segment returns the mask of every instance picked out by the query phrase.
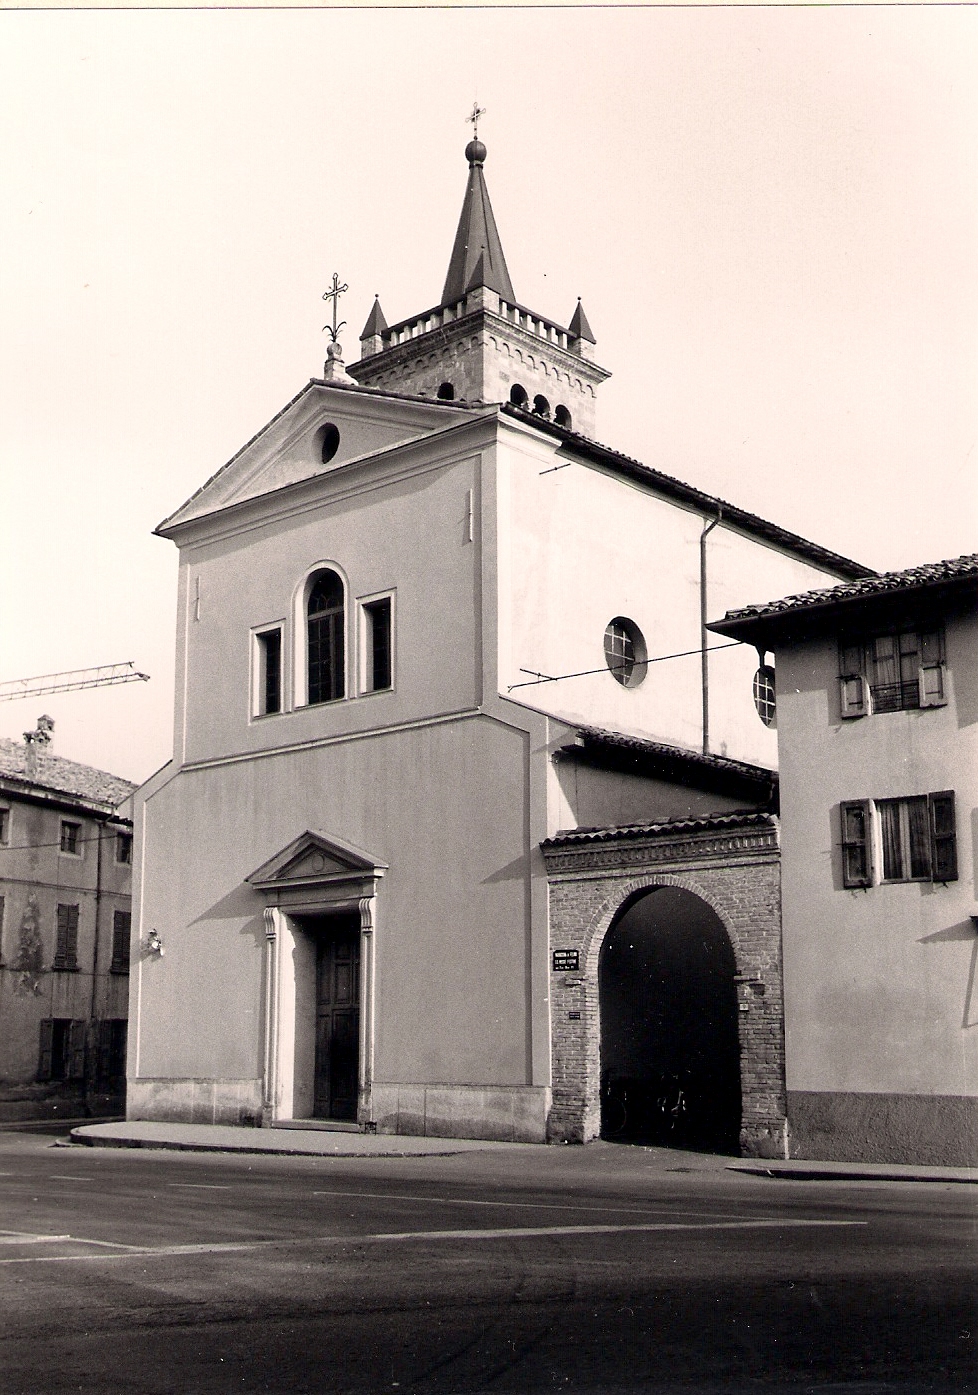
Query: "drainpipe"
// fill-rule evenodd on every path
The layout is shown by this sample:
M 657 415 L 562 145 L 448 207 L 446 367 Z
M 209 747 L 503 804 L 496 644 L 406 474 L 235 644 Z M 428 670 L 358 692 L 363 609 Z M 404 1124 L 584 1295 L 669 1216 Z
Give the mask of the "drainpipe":
M 89 1098 L 94 1091 L 99 1061 L 99 1047 L 97 1025 L 97 1002 L 100 924 L 100 912 L 102 897 L 102 872 L 103 840 L 107 824 L 104 819 L 97 822 L 97 851 L 94 940 L 89 1032 L 90 1044 L 89 1059 L 85 1074 L 85 1100 L 86 1112 L 90 1108 Z
M 722 519 L 722 504 L 717 502 L 717 517 L 704 527 L 699 540 L 700 562 L 700 624 L 701 656 L 702 722 L 702 753 L 708 756 L 710 749 L 709 716 L 709 678 L 707 644 L 707 553 L 706 540 L 711 531 L 719 525 Z

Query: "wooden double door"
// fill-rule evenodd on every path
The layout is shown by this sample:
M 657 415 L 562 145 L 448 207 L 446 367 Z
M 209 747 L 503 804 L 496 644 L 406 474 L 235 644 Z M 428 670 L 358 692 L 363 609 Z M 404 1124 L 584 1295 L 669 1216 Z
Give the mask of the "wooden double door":
M 313 1117 L 349 1121 L 356 1121 L 359 1083 L 359 1005 L 360 927 L 358 916 L 333 916 L 316 921 L 314 930 L 317 944 L 316 1034 L 314 1098 Z

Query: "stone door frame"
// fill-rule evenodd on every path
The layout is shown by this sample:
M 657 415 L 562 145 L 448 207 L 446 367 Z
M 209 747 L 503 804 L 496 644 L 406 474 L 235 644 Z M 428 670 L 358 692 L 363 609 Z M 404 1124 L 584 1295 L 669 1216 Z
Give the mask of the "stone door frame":
M 785 1157 L 787 1142 L 781 949 L 779 828 L 775 815 L 750 813 L 631 829 L 559 834 L 542 845 L 548 873 L 551 951 L 578 955 L 578 971 L 551 968 L 552 1103 L 547 1134 L 552 1141 L 586 1142 L 600 1134 L 600 1014 L 598 966 L 601 949 L 608 931 L 627 904 L 649 888 L 671 885 L 692 892 L 715 911 L 730 940 L 736 960 L 742 1093 L 741 1150 L 747 1156 Z

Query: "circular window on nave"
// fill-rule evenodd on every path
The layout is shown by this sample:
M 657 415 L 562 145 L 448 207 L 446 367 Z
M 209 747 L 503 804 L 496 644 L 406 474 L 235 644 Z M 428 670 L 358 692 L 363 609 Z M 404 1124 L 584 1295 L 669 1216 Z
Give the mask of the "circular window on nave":
M 613 677 L 624 687 L 633 688 L 641 684 L 646 675 L 647 659 L 647 648 L 643 634 L 636 624 L 626 617 L 616 616 L 607 625 L 604 635 L 604 652 L 607 665 Z
M 753 699 L 758 715 L 765 726 L 773 727 L 776 716 L 776 698 L 775 669 L 769 665 L 762 664 L 755 673 L 753 679 Z

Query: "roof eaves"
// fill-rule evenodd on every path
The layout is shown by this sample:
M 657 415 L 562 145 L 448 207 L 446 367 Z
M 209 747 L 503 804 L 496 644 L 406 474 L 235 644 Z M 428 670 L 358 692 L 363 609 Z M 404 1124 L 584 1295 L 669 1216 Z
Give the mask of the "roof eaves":
M 538 414 L 505 402 L 500 407 L 505 414 L 528 424 L 579 452 L 594 462 L 712 516 L 722 510 L 722 523 L 773 544 L 824 570 L 850 578 L 870 577 L 877 575 L 871 569 L 717 497 L 709 495 L 695 487 L 578 433 L 562 427 Z
M 768 812 L 747 809 L 722 814 L 652 821 L 646 823 L 589 827 L 561 830 L 541 843 L 542 848 L 565 846 L 569 844 L 619 841 L 667 835 L 707 832 L 738 827 L 775 827 L 777 823 L 776 815 Z

